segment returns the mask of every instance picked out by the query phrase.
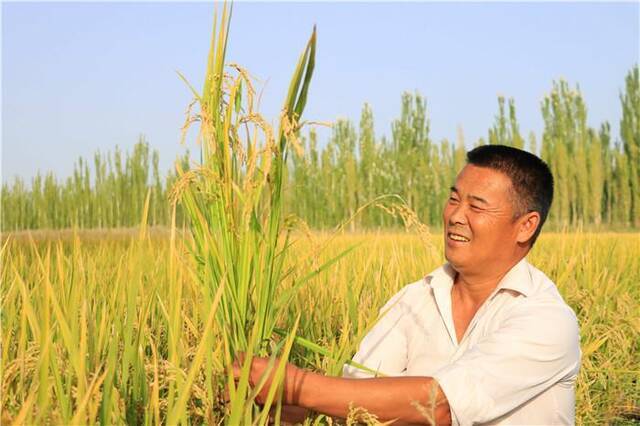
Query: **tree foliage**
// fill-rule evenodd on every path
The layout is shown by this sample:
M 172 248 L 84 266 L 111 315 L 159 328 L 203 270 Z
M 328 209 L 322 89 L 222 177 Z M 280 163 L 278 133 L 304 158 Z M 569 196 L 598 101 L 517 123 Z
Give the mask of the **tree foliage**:
M 302 153 L 289 156 L 286 201 L 287 212 L 303 219 L 313 228 L 333 227 L 350 219 L 350 230 L 399 226 L 402 222 L 386 213 L 374 200 L 384 194 L 396 194 L 402 197 L 425 224 L 439 225 L 441 208 L 458 171 L 464 166 L 467 144 L 461 127 L 454 142 L 445 139 L 435 143 L 430 134 L 430 122 L 426 99 L 420 93 L 404 93 L 400 98 L 400 114 L 391 124 L 390 138 L 375 135 L 373 110 L 368 104 L 364 104 L 358 124 L 342 119 L 334 123 L 330 137 L 323 144 L 313 127 L 301 139 Z M 555 198 L 549 218 L 551 227 L 583 226 L 624 228 L 640 226 L 640 75 L 636 65 L 626 76 L 624 89 L 620 96 L 622 111 L 619 139 L 612 139 L 610 123 L 604 122 L 597 128 L 589 127 L 586 103 L 578 86 L 573 87 L 564 80 L 556 81 L 540 105 L 545 128 L 539 137 L 530 131 L 526 142 L 520 131 L 514 100 L 498 96 L 498 111 L 485 139 L 481 138 L 472 145 L 502 144 L 529 150 L 542 158 L 549 164 L 555 179 Z M 175 180 L 175 172 L 164 176 L 158 171 L 159 153 L 150 150 L 148 142 L 142 137 L 130 153 L 123 153 L 117 146 L 113 153 L 96 153 L 92 162 L 79 158 L 69 179 L 60 182 L 52 173 L 38 174 L 29 183 L 18 177 L 2 186 L 2 230 L 43 228 L 132 226 L 139 223 L 147 193 L 151 196 L 148 218 L 149 224 L 168 224 L 171 216 L 167 194 Z M 179 159 L 183 169 L 188 168 L 188 157 Z

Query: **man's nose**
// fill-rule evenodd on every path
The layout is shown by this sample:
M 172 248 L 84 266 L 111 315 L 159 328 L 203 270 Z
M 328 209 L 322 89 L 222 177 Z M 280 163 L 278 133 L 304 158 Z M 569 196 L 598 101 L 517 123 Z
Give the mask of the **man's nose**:
M 466 208 L 464 203 L 459 203 L 452 211 L 449 217 L 449 225 L 466 224 Z

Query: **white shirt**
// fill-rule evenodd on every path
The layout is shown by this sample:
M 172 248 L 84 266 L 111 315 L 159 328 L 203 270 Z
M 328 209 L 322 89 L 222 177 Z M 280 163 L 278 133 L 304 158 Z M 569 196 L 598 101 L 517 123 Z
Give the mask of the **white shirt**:
M 575 314 L 562 298 L 553 282 L 540 271 L 522 259 L 505 276 L 476 313 L 459 343 L 457 339 L 452 315 L 451 292 L 456 272 L 447 263 L 423 279 L 407 286 L 391 298 L 381 311 L 382 316 L 363 340 L 353 360 L 389 376 L 430 376 L 438 382 L 448 400 L 454 425 L 490 424 L 495 425 L 540 425 L 573 424 L 575 415 L 575 381 L 579 371 L 581 354 L 578 324 Z M 343 376 L 361 378 L 373 375 L 345 365 Z

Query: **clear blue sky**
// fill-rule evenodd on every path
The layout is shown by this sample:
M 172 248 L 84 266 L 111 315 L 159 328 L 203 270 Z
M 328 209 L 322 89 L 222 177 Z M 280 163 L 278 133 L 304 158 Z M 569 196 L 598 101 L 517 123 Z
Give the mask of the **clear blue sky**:
M 246 66 L 255 76 L 267 81 L 261 110 L 268 118 L 277 116 L 294 65 L 315 23 L 318 28 L 317 64 L 305 118 L 330 121 L 343 116 L 357 121 L 364 101 L 372 104 L 378 135 L 390 133 L 390 123 L 399 113 L 401 92 L 417 90 L 427 97 L 433 140 L 455 139 L 457 126 L 462 125 L 468 146 L 487 133 L 497 111 L 497 94 L 515 98 L 522 134 L 534 130 L 539 138 L 542 130 L 540 102 L 555 78 L 566 78 L 572 85 L 579 83 L 589 109 L 589 124 L 595 127 L 605 120 L 611 121 L 616 136 L 621 113 L 619 99 L 627 71 L 639 60 L 639 3 L 556 3 L 235 3 L 228 59 Z M 69 175 L 77 156 L 91 157 L 95 150 L 129 149 L 142 133 L 161 154 L 161 166 L 165 171 L 179 151 L 179 131 L 191 96 L 174 71 L 181 70 L 196 87 L 201 87 L 211 28 L 213 5 L 202 3 L 2 3 L 2 174 L 5 179 L 17 174 L 29 178 L 39 171 L 53 170 L 60 177 Z

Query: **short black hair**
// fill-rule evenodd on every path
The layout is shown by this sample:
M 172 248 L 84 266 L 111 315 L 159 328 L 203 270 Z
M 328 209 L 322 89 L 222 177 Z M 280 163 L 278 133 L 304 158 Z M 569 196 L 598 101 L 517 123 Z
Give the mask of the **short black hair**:
M 514 192 L 514 204 L 515 216 L 519 217 L 527 213 L 535 211 L 540 214 L 540 222 L 531 240 L 531 245 L 534 244 L 548 215 L 553 199 L 554 179 L 548 165 L 541 159 L 535 155 L 523 150 L 503 145 L 483 145 L 475 148 L 467 153 L 467 163 L 479 167 L 489 168 L 501 172 L 510 178 Z

